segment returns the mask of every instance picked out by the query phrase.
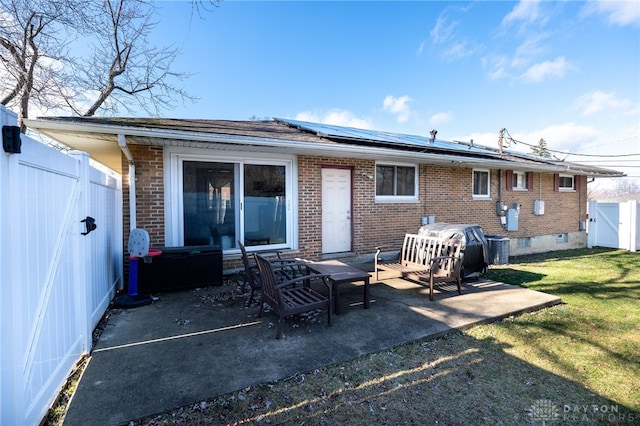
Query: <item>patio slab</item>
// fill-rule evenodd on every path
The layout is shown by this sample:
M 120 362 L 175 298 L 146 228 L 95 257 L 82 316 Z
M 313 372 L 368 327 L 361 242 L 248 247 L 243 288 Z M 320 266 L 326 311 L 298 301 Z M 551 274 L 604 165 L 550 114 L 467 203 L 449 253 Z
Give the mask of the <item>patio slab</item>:
M 429 301 L 428 289 L 418 284 L 380 274 L 381 281 L 370 284 L 370 309 L 363 309 L 363 284 L 340 285 L 341 314 L 333 317 L 331 327 L 327 327 L 325 312 L 287 320 L 282 340 L 275 340 L 277 316 L 271 312 L 258 319 L 258 307 L 245 308 L 243 299 L 229 298 L 235 286 L 214 287 L 158 295 L 154 304 L 126 310 L 113 310 L 70 403 L 64 424 L 69 426 L 93 424 L 120 425 L 135 419 L 211 398 L 261 383 L 280 379 L 325 366 L 345 362 L 365 354 L 379 351 L 414 340 L 436 338 L 456 329 L 461 329 L 561 303 L 558 297 L 494 281 L 480 280 L 463 284 L 463 295 L 458 295 L 454 285 L 435 292 L 435 301 Z

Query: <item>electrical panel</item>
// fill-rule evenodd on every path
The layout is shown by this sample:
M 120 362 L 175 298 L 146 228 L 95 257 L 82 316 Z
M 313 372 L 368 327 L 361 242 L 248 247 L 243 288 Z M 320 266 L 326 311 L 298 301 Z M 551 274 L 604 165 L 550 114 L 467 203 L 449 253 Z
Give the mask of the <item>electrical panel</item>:
M 545 204 L 544 200 L 535 200 L 534 203 L 534 214 L 539 216 L 540 215 L 544 215 L 545 205 Z
M 512 208 L 507 210 L 506 219 L 506 230 L 509 231 L 517 231 L 518 229 L 519 208 Z

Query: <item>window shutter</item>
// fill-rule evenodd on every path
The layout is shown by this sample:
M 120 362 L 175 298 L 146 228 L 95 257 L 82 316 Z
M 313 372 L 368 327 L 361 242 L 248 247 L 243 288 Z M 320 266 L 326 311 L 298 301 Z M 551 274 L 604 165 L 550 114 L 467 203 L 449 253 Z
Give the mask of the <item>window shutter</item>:
M 554 191 L 559 191 L 559 174 L 554 174 L 553 177 Z
M 526 172 L 526 183 L 527 191 L 532 191 L 533 189 L 533 172 Z
M 575 191 L 579 191 L 580 189 L 581 176 L 575 175 L 574 176 L 574 180 L 573 178 L 574 183 L 574 187 Z
M 513 171 L 511 170 L 506 170 L 506 182 L 505 187 L 507 191 L 512 191 L 513 187 Z

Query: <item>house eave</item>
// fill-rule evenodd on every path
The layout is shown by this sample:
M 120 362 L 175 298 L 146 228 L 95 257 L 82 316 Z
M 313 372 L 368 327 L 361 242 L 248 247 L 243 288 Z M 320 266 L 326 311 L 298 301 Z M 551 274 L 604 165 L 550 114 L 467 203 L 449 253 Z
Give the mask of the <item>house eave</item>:
M 118 135 L 125 135 L 129 144 L 164 146 L 178 146 L 190 148 L 248 151 L 264 151 L 303 155 L 335 157 L 348 157 L 384 161 L 403 161 L 424 164 L 445 165 L 461 167 L 480 167 L 492 169 L 514 169 L 552 173 L 569 173 L 594 177 L 616 177 L 624 174 L 604 169 L 585 171 L 574 165 L 522 162 L 504 159 L 497 155 L 477 156 L 471 155 L 408 151 L 397 149 L 336 143 L 319 137 L 317 141 L 307 141 L 228 134 L 163 129 L 62 121 L 42 119 L 24 119 L 26 126 L 64 144 L 89 153 L 93 158 L 122 174 L 121 153 L 118 143 Z

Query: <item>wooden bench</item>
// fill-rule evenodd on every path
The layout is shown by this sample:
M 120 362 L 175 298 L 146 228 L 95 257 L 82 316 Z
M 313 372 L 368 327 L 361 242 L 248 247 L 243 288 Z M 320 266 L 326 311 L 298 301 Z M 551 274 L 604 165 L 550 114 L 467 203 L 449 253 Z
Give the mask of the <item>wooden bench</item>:
M 379 271 L 387 271 L 396 272 L 400 277 L 430 284 L 430 299 L 433 300 L 433 284 L 447 282 L 457 282 L 458 291 L 461 295 L 462 245 L 461 241 L 452 239 L 445 240 L 438 238 L 423 236 L 416 234 L 406 234 L 397 260 L 386 262 L 380 260 L 381 247 L 377 247 L 374 259 L 374 268 L 377 281 Z
M 380 256 L 382 247 L 376 247 L 376 251 L 374 259 L 374 264 L 376 276 L 376 280 L 379 280 L 378 271 L 387 271 L 396 272 L 398 277 L 406 273 L 420 271 L 426 272 L 429 267 L 429 261 L 431 257 L 440 255 L 440 251 L 442 244 L 442 240 L 436 238 L 418 235 L 419 234 L 405 234 L 403 244 L 398 259 L 391 261 L 381 261 Z

